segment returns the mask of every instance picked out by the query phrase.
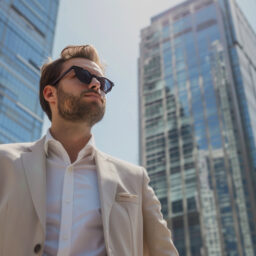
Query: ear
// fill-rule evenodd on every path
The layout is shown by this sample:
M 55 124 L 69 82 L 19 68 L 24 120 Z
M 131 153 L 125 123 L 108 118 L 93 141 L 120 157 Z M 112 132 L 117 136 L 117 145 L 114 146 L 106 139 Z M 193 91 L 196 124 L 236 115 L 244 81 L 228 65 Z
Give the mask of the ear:
M 57 99 L 57 92 L 56 88 L 50 85 L 46 85 L 43 90 L 43 95 L 45 100 L 51 105 L 51 104 L 55 104 Z

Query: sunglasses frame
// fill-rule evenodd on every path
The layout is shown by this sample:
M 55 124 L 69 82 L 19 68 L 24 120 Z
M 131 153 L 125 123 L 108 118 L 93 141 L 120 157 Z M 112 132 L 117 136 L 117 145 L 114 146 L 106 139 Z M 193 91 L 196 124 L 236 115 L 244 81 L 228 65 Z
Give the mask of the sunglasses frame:
M 76 76 L 82 83 L 89 84 L 90 84 L 93 78 L 95 77 L 100 83 L 100 89 L 106 94 L 111 91 L 114 85 L 114 83 L 110 80 L 104 77 L 97 76 L 93 74 L 91 74 L 88 70 L 81 68 L 83 67 L 75 66 L 71 66 L 71 67 L 58 77 L 52 84 L 54 86 L 67 74 L 72 70 L 74 70 Z M 81 80 L 77 74 L 77 72 L 81 72 L 86 71 L 88 74 L 90 78 L 90 79 L 89 83 L 87 83 Z M 101 88 L 104 88 L 104 84 L 103 86 L 102 83 L 103 80 L 107 80 L 109 82 L 110 86 L 110 88 L 105 91 Z

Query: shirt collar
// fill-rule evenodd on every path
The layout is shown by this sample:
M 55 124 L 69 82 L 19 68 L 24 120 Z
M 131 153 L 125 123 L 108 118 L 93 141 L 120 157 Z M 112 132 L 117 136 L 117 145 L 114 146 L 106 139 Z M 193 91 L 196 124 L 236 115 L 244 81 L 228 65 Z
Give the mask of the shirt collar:
M 77 161 L 85 157 L 89 157 L 92 159 L 94 158 L 96 146 L 95 148 L 95 142 L 93 134 L 92 134 L 89 140 L 85 146 L 81 149 L 76 160 Z M 50 129 L 48 129 L 46 134 L 44 146 L 44 150 L 47 157 L 52 149 L 53 151 L 54 149 L 55 148 L 62 148 L 62 151 L 65 150 L 61 143 L 57 140 L 51 135 Z M 58 151 L 60 152 L 59 149 Z

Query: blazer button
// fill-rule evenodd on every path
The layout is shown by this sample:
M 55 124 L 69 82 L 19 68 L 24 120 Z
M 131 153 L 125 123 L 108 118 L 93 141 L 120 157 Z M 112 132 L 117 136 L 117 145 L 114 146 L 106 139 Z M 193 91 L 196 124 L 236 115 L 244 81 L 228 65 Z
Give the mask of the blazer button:
M 40 244 L 36 244 L 34 248 L 34 251 L 36 254 L 40 252 L 41 249 L 41 245 Z

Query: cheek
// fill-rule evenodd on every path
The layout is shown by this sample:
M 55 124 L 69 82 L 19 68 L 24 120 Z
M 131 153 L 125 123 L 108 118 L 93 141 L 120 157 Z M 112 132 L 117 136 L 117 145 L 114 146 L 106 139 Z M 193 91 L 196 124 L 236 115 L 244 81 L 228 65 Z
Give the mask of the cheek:
M 75 96 L 79 96 L 81 92 L 84 88 L 80 82 L 78 81 L 72 80 L 68 80 L 59 85 L 61 91 L 67 94 L 70 94 Z
M 76 104 L 76 103 L 79 99 L 79 97 L 77 97 L 72 94 L 64 93 L 61 91 L 60 90 L 57 101 L 58 105 L 63 107 L 67 109 L 68 108 L 73 108 Z

